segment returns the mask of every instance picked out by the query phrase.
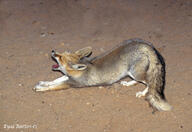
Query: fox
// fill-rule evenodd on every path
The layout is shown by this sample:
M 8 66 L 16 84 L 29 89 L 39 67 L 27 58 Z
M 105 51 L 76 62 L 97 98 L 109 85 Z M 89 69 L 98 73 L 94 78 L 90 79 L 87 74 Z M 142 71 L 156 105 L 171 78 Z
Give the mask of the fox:
M 111 85 L 114 83 L 118 82 L 122 79 L 128 77 L 132 80 L 130 81 L 122 81 L 119 83 L 125 86 L 131 86 L 139 83 L 143 84 L 147 87 L 142 91 L 135 93 L 137 98 L 144 97 L 148 101 L 150 106 L 156 111 L 168 111 L 172 110 L 172 106 L 167 102 L 164 94 L 166 69 L 165 68 L 165 62 L 162 56 L 153 45 L 152 43 L 139 38 L 125 40 L 113 48 L 95 57 L 90 57 L 92 53 L 92 47 L 86 47 L 73 52 L 66 51 L 62 53 L 59 53 L 52 49 L 52 57 L 56 64 L 52 66 L 52 70 L 61 72 L 65 75 L 52 81 L 41 81 L 32 89 L 37 92 L 58 90 L 65 89 L 74 88 L 78 88 L 96 86 L 100 86 Z

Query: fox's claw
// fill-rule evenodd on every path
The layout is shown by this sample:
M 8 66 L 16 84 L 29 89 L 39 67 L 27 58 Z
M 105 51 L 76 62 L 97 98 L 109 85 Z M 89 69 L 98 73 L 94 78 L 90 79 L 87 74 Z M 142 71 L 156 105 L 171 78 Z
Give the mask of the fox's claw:
M 49 88 L 48 82 L 46 81 L 41 81 L 32 89 L 37 92 L 42 91 L 47 91 Z

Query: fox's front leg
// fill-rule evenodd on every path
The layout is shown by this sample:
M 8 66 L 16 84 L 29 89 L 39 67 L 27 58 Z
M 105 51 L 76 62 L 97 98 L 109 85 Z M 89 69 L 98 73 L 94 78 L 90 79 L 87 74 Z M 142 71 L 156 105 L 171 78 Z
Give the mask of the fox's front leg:
M 66 76 L 62 76 L 64 77 L 59 77 L 61 78 L 56 79 L 53 81 L 41 81 L 32 89 L 37 92 L 42 91 L 48 91 L 55 90 L 66 89 L 70 87 L 68 83 L 67 85 L 67 80 L 70 79 Z

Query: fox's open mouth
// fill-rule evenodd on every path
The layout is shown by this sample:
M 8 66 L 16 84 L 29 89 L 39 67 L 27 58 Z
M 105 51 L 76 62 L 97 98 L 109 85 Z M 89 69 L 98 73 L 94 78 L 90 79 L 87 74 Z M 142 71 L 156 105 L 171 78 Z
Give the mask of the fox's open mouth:
M 53 49 L 52 52 L 52 59 L 57 63 L 53 65 L 52 66 L 53 71 L 54 70 L 58 70 L 59 66 L 58 62 L 55 55 L 55 51 Z
M 51 66 L 53 67 L 51 68 L 55 69 L 59 68 L 59 65 L 57 64 L 55 64 Z
M 55 63 L 56 64 L 52 65 L 52 70 L 58 70 L 60 66 L 58 63 L 57 59 L 54 57 L 51 58 L 53 59 Z

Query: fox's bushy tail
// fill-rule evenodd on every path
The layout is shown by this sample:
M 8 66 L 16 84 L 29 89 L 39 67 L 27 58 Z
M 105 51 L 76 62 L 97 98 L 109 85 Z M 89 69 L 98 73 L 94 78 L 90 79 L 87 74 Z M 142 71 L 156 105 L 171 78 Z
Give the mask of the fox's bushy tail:
M 156 55 L 157 54 L 158 58 L 152 58 L 151 62 L 149 68 L 147 72 L 147 79 L 149 90 L 146 96 L 146 99 L 153 108 L 160 111 L 170 111 L 172 109 L 171 105 L 168 104 L 166 100 L 164 95 L 165 79 L 165 64 L 163 59 L 162 56 L 158 56 L 159 55 L 160 55 L 157 51 Z

